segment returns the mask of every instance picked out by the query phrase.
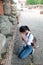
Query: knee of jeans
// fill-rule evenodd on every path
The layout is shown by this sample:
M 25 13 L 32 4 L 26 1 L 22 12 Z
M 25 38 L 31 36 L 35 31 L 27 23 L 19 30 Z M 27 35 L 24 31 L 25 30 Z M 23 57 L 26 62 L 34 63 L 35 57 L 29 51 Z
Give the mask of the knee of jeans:
M 22 58 L 21 55 L 18 55 L 19 58 Z

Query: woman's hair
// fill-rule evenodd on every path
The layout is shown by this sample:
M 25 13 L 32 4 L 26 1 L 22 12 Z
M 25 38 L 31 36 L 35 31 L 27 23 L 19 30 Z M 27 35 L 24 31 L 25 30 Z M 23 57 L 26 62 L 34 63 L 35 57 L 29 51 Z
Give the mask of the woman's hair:
M 26 30 L 30 31 L 29 27 L 28 26 L 24 26 Z
M 29 27 L 27 26 L 21 26 L 19 29 L 20 32 L 25 32 L 26 30 L 30 31 Z

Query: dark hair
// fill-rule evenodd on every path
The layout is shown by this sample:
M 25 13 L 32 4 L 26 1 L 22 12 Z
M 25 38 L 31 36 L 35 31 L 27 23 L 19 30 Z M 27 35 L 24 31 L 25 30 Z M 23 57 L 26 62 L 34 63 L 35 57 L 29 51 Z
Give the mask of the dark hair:
M 25 32 L 26 30 L 30 31 L 29 27 L 27 26 L 21 26 L 19 29 L 20 32 Z
M 25 30 L 24 26 L 21 26 L 19 29 L 20 32 L 25 32 Z
M 23 26 L 26 28 L 24 29 L 30 31 L 29 27 L 27 26 Z

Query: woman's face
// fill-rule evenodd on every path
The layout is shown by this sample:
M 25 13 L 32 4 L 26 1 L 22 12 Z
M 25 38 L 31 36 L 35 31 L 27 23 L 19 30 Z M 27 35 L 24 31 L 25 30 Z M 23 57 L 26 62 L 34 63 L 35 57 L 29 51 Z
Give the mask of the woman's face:
M 25 32 L 20 33 L 24 35 L 27 33 Z
M 26 35 L 30 32 L 27 30 L 25 32 L 21 32 L 21 34 Z

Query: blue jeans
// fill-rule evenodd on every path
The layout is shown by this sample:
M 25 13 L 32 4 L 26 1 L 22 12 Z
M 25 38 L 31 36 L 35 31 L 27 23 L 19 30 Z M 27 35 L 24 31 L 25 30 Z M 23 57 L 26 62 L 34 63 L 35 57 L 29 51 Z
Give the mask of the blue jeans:
M 32 53 L 33 49 L 31 45 L 27 46 L 29 45 L 25 46 L 24 46 L 19 50 L 18 57 L 22 59 L 23 59 L 30 55 Z

